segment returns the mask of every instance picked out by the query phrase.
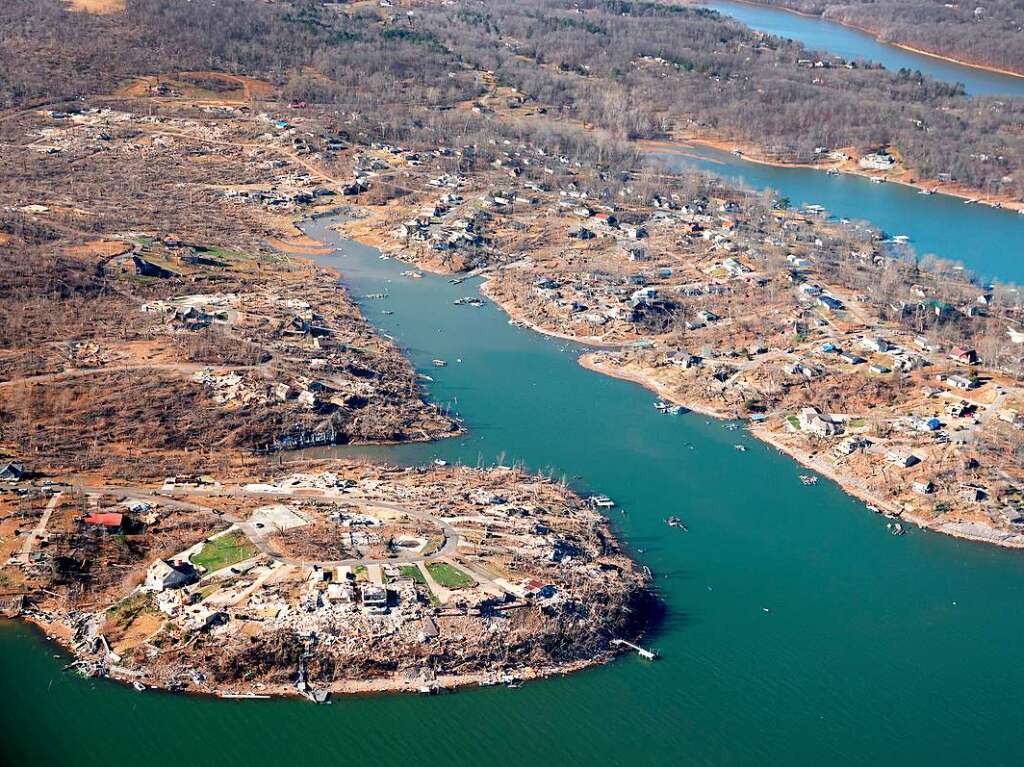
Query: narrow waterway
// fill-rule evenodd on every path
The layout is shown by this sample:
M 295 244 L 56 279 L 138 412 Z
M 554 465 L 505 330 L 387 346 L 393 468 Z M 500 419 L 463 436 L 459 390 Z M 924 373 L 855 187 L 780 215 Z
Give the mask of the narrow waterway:
M 808 204 L 822 204 L 833 216 L 868 222 L 891 235 L 907 235 L 918 255 L 934 255 L 959 263 L 985 279 L 1024 284 L 1024 215 L 979 204 L 966 205 L 961 198 L 941 194 L 921 195 L 916 189 L 896 183 L 876 184 L 861 176 L 846 174 L 831 176 L 822 171 L 800 167 L 781 167 L 753 162 L 727 152 L 700 146 L 682 147 L 678 151 L 652 153 L 667 168 L 695 167 L 754 189 L 773 189 L 790 200 L 793 208 Z
M 1024 97 L 1024 78 L 985 70 L 902 49 L 896 46 L 880 42 L 871 35 L 819 17 L 804 16 L 780 9 L 757 6 L 725 0 L 698 3 L 729 16 L 756 30 L 801 42 L 809 49 L 836 55 L 848 60 L 873 61 L 893 71 L 903 68 L 919 71 L 937 80 L 963 84 L 969 95 L 1003 95 Z
M 339 269 L 369 318 L 402 345 L 420 370 L 433 377 L 430 396 L 458 408 L 472 430 L 459 440 L 362 451 L 395 461 L 517 462 L 571 477 L 578 488 L 610 493 L 628 513 L 610 515 L 623 540 L 655 573 L 668 618 L 648 643 L 661 651 L 663 659 L 650 664 L 631 655 L 599 669 L 527 685 L 521 689 L 474 689 L 432 698 L 396 696 L 337 700 L 327 708 L 296 701 L 227 702 L 135 691 L 106 681 L 86 681 L 60 671 L 61 662 L 20 624 L 0 625 L 0 679 L 5 761 L 11 764 L 105 766 L 140 761 L 159 767 L 225 759 L 241 764 L 514 765 L 900 765 L 1021 764 L 1018 710 L 1024 677 L 1017 653 L 1024 626 L 1024 557 L 1014 552 L 916 531 L 898 539 L 887 534 L 884 521 L 825 481 L 811 488 L 799 484 L 799 466 L 726 424 L 696 415 L 660 416 L 644 389 L 582 370 L 567 345 L 509 325 L 497 307 L 452 306 L 458 296 L 477 294 L 473 280 L 455 287 L 441 277 L 403 278 L 404 264 L 378 258 L 375 250 L 336 238 L 319 222 L 308 227 L 312 236 L 331 239 L 339 248 L 322 262 Z M 685 519 L 691 532 L 672 530 L 662 520 L 673 513 Z M 450 362 L 445 369 L 429 365 L 437 356 Z M 383 291 L 386 300 L 362 298 Z

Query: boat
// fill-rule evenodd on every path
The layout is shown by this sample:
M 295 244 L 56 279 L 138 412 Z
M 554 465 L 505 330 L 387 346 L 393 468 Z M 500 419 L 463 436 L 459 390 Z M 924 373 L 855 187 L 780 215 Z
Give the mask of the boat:
M 747 450 L 746 446 L 739 444 L 735 444 L 733 448 L 740 452 L 744 452 Z
M 880 513 L 880 508 L 873 504 L 867 504 L 866 507 L 869 510 L 876 513 Z
M 670 527 L 684 531 L 684 532 L 689 530 L 679 517 L 675 516 L 671 516 L 664 521 Z
M 682 412 L 682 406 L 678 405 L 672 405 L 667 408 L 666 413 L 673 415 L 677 415 Z
M 382 313 L 383 315 L 387 315 L 389 316 L 394 314 L 394 310 L 383 310 Z
M 910 242 L 910 237 L 907 235 L 895 235 L 892 239 L 894 243 L 904 244 Z
M 654 407 L 661 412 L 667 412 L 669 406 L 664 402 L 659 400 L 654 403 Z
M 885 183 L 886 179 L 882 177 L 874 176 L 870 178 L 870 182 L 877 184 Z
M 935 194 L 935 189 L 920 189 L 918 193 L 918 194 L 923 195 L 931 195 Z
M 803 485 L 813 485 L 817 484 L 818 480 L 818 476 L 802 474 L 799 478 Z
M 829 176 L 838 176 L 840 175 L 840 171 L 834 168 L 830 168 L 825 172 Z
M 432 360 L 432 363 L 434 366 L 439 368 L 446 367 L 448 363 L 445 360 L 437 358 Z
M 443 467 L 448 465 L 448 461 L 441 459 L 435 459 L 433 462 L 435 466 Z
M 611 508 L 616 505 L 614 501 L 604 494 L 590 497 L 590 502 L 592 506 L 603 508 Z
M 132 685 L 134 689 L 140 692 L 144 691 L 147 689 L 145 685 L 140 682 L 136 681 Z
M 896 536 L 900 536 L 904 535 L 906 531 L 900 522 L 888 523 L 887 527 L 892 535 Z

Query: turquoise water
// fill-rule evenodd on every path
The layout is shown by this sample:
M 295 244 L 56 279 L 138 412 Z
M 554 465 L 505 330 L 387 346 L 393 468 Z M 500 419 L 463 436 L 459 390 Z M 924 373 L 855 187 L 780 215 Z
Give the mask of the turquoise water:
M 963 83 L 968 94 L 1024 96 L 1024 78 L 1001 74 L 941 60 L 934 57 L 913 53 L 878 41 L 870 35 L 821 18 L 803 16 L 782 10 L 720 0 L 699 3 L 734 18 L 754 29 L 801 42 L 808 48 L 840 56 L 847 60 L 864 60 L 876 62 L 893 71 L 903 68 L 918 70 L 934 79 L 951 83 Z
M 892 235 L 907 234 L 918 255 L 932 254 L 962 264 L 984 278 L 1024 284 L 1024 215 L 979 204 L 965 205 L 962 199 L 947 195 L 921 195 L 915 189 L 895 183 L 874 184 L 862 177 L 848 174 L 834 176 L 809 168 L 772 166 L 755 163 L 726 152 L 703 147 L 684 150 L 688 154 L 664 153 L 653 155 L 669 168 L 696 167 L 755 189 L 770 188 L 789 198 L 795 208 L 807 203 L 823 205 L 834 216 L 869 222 Z
M 454 307 L 452 299 L 475 292 L 472 282 L 454 287 L 438 276 L 409 281 L 399 275 L 407 267 L 358 244 L 340 243 L 338 253 L 322 260 L 341 270 L 355 297 L 387 290 L 390 299 L 362 301 L 367 316 L 406 348 L 417 367 L 434 377 L 430 396 L 457 407 L 472 429 L 465 437 L 440 443 L 361 451 L 394 460 L 518 461 L 571 478 L 577 488 L 608 493 L 628 512 L 610 514 L 617 531 L 636 556 L 653 569 L 667 615 L 648 643 L 663 654 L 653 665 L 630 655 L 597 670 L 525 685 L 522 689 L 473 689 L 434 698 L 392 696 L 339 700 L 327 708 L 296 701 L 228 702 L 158 694 L 70 676 L 21 625 L 0 626 L 3 744 L 5 763 L 41 765 L 174 765 L 229 760 L 240 764 L 515 765 L 1015 765 L 1022 763 L 1018 711 L 1024 680 L 1018 649 L 1024 626 L 1024 555 L 914 530 L 900 539 L 887 534 L 883 520 L 827 482 L 801 486 L 798 465 L 736 430 L 694 414 L 675 417 L 657 414 L 651 395 L 638 387 L 584 371 L 566 345 L 511 326 L 495 307 Z M 669 529 L 662 520 L 673 513 L 686 520 L 690 533 Z M 450 361 L 445 369 L 429 365 L 436 356 Z

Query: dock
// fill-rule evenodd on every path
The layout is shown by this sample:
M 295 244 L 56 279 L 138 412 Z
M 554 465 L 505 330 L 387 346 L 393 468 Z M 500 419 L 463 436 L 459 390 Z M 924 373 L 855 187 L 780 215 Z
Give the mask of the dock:
M 645 649 L 640 646 L 626 640 L 620 639 L 611 639 L 611 644 L 619 646 L 623 646 L 636 651 L 639 656 L 647 660 L 655 660 L 659 657 L 655 651 Z

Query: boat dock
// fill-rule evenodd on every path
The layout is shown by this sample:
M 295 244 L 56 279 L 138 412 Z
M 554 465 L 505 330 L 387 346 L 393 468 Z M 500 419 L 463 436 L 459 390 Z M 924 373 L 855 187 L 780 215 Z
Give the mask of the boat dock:
M 639 656 L 647 660 L 655 660 L 659 657 L 656 652 L 642 648 L 642 647 L 626 640 L 620 639 L 613 639 L 610 644 L 627 647 L 637 652 Z

